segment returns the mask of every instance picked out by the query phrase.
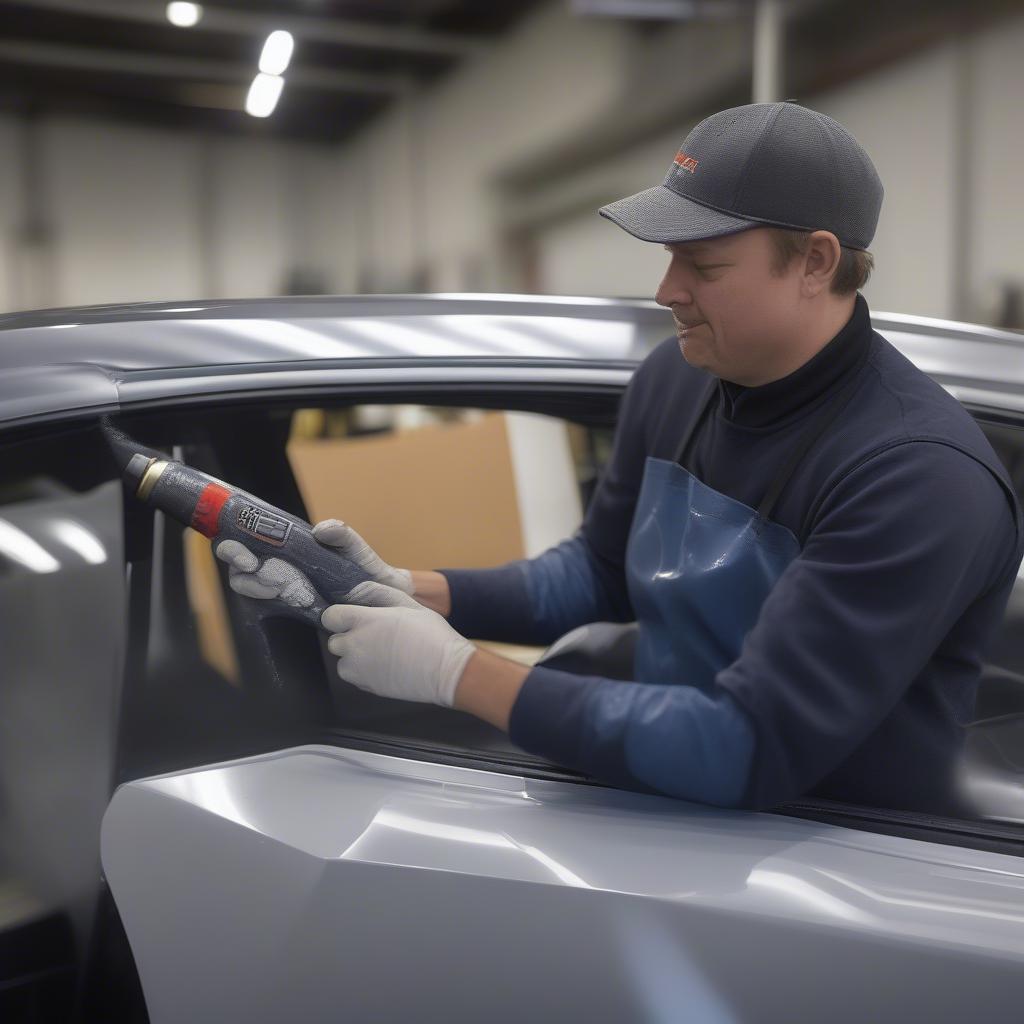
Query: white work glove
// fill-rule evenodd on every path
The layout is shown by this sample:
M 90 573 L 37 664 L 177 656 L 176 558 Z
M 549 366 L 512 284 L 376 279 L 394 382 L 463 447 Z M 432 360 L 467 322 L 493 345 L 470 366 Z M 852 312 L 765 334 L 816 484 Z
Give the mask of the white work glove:
M 294 566 L 282 559 L 269 557 L 260 565 L 258 557 L 239 541 L 224 540 L 215 547 L 216 557 L 229 564 L 229 585 L 233 591 L 244 596 L 261 599 L 277 599 L 290 606 L 309 607 L 315 599 L 315 590 L 306 576 Z M 391 567 L 381 559 L 354 529 L 334 518 L 316 524 L 312 532 L 318 542 L 337 551 L 359 566 L 373 580 L 409 595 L 414 590 L 410 571 Z
M 458 683 L 475 647 L 452 628 L 443 617 L 394 588 L 368 581 L 356 585 L 347 597 L 354 603 L 330 605 L 322 614 L 321 623 L 331 634 L 327 647 L 338 658 L 337 671 L 341 678 L 359 688 L 384 697 L 452 706 Z
M 312 530 L 314 538 L 321 544 L 334 549 L 357 565 L 374 581 L 396 589 L 406 594 L 413 594 L 412 576 L 410 570 L 395 568 L 383 561 L 356 531 L 345 523 L 335 519 L 329 519 L 317 523 Z
M 215 547 L 216 557 L 229 565 L 229 585 L 233 591 L 244 596 L 263 599 L 275 598 L 292 607 L 311 607 L 316 599 L 316 591 L 308 577 L 288 561 L 272 557 L 268 558 L 260 565 L 259 558 L 242 543 L 234 540 L 224 540 Z

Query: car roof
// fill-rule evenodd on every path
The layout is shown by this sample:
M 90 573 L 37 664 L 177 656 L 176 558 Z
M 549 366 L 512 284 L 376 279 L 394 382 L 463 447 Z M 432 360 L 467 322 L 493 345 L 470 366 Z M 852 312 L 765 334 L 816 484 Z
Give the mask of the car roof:
M 461 357 L 637 359 L 651 343 L 672 333 L 669 313 L 651 301 L 474 294 L 470 295 L 315 297 L 183 302 L 81 307 L 0 316 L 0 367 L 81 361 L 119 371 L 325 359 L 371 359 Z
M 153 381 L 237 373 L 241 369 L 305 368 L 434 362 L 586 363 L 629 367 L 674 330 L 668 311 L 649 300 L 551 296 L 433 294 L 422 296 L 293 297 L 245 300 L 204 300 L 79 307 L 9 314 L 0 319 L 0 423 L 68 410 L 116 406 L 127 385 L 146 377 L 154 394 Z M 871 313 L 874 329 L 965 402 L 1024 411 L 1024 335 L 982 326 L 894 313 Z

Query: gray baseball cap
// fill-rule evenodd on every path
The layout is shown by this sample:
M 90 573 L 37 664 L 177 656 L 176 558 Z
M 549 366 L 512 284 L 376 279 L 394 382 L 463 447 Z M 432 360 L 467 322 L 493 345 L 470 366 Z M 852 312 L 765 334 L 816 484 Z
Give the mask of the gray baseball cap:
M 639 239 L 662 243 L 704 240 L 766 225 L 807 230 L 828 230 L 835 234 L 843 246 L 866 250 L 875 233 L 884 190 L 872 160 L 849 132 L 833 118 L 789 101 L 780 103 L 744 105 L 717 112 L 699 123 L 687 136 L 662 184 L 605 206 L 598 212 Z

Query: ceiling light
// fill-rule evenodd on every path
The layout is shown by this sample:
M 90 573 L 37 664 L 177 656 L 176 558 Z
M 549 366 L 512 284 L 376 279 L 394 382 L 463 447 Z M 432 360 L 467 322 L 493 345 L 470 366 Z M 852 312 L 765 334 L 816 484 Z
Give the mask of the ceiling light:
M 281 75 L 288 67 L 294 48 L 294 41 L 291 33 L 283 30 L 278 30 L 271 33 L 264 44 L 259 62 L 259 72 L 270 75 Z
M 258 73 L 254 79 L 248 92 L 245 107 L 247 113 L 255 117 L 267 117 L 272 113 L 276 106 L 284 84 L 284 79 L 276 75 Z
M 202 17 L 202 8 L 199 4 L 187 2 L 172 2 L 167 4 L 166 15 L 171 24 L 183 28 L 195 26 Z

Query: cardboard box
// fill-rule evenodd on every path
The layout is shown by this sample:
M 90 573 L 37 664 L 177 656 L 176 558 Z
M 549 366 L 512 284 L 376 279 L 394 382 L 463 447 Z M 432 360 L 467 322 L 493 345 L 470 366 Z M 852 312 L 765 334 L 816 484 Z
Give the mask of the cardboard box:
M 489 567 L 524 556 L 523 538 L 505 415 L 492 412 L 475 421 L 433 425 L 380 435 L 339 439 L 290 441 L 287 451 L 312 521 L 335 517 L 349 523 L 387 562 L 403 568 Z

